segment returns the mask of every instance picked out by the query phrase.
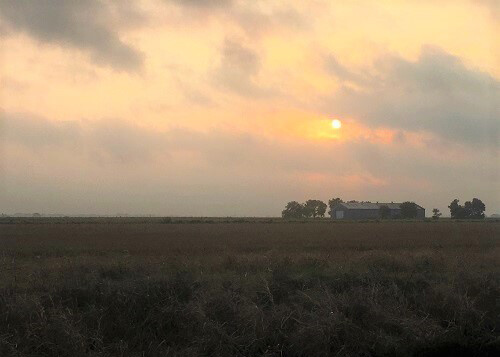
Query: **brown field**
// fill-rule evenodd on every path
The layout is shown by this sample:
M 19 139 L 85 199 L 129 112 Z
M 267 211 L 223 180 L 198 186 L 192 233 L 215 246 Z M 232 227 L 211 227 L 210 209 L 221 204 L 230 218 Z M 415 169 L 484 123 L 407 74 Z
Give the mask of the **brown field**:
M 161 219 L 135 218 L 113 219 L 20 219 L 0 218 L 0 356 L 355 356 L 500 355 L 500 221 L 471 222 L 437 221 L 341 222 L 321 221 L 285 222 L 278 219 Z

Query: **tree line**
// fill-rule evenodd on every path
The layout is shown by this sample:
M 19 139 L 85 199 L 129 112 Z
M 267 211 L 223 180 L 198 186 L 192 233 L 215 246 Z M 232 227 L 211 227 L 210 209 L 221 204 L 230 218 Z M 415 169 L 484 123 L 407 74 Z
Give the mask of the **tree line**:
M 485 204 L 481 200 L 477 198 L 473 198 L 472 201 L 465 201 L 464 205 L 460 205 L 458 199 L 453 200 L 448 207 L 450 210 L 451 218 L 460 219 L 482 219 L 486 217 L 484 213 L 485 209 Z
M 305 203 L 301 203 L 294 201 L 288 202 L 285 208 L 282 212 L 282 218 L 291 218 L 295 219 L 302 218 L 313 218 L 324 217 L 326 211 L 327 205 L 322 201 L 309 199 Z
M 313 218 L 320 218 L 324 217 L 327 209 L 329 207 L 328 215 L 332 218 L 334 214 L 333 207 L 339 203 L 344 203 L 342 199 L 337 197 L 329 200 L 327 204 L 320 200 L 310 199 L 303 203 L 296 201 L 288 202 L 285 208 L 282 212 L 282 217 L 288 219 Z M 472 201 L 466 201 L 464 205 L 460 205 L 458 199 L 454 199 L 449 206 L 451 218 L 456 219 L 484 219 L 485 205 L 479 198 L 473 198 Z M 418 206 L 413 202 L 406 201 L 401 204 L 400 218 L 416 218 Z M 388 206 L 382 205 L 379 209 L 379 218 L 384 219 L 391 217 L 391 211 Z M 439 209 L 434 208 L 432 218 L 436 220 L 440 218 L 442 214 Z M 370 203 L 369 201 L 358 201 L 352 200 L 345 203 Z
M 345 202 L 339 198 L 333 198 L 328 201 L 328 205 L 322 201 L 313 199 L 308 200 L 304 203 L 300 203 L 296 201 L 288 202 L 285 208 L 282 212 L 282 217 L 285 218 L 295 219 L 302 218 L 321 218 L 325 216 L 326 210 L 328 206 L 331 209 L 327 212 L 331 217 L 333 214 L 333 207 L 338 203 Z M 347 201 L 350 202 L 358 202 L 356 201 Z

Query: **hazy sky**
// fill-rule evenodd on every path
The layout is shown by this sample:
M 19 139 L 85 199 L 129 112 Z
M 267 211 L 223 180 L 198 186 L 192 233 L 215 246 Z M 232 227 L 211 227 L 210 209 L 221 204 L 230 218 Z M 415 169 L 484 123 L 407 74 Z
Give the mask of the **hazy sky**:
M 198 0 L 117 1 L 81 0 L 50 1 L 0 0 L 0 213 L 31 212 L 76 214 L 249 215 L 279 215 L 288 200 L 339 198 L 378 201 L 412 200 L 426 207 L 428 215 L 435 206 L 448 215 L 447 204 L 456 197 L 463 201 L 478 197 L 485 202 L 488 214 L 500 212 L 500 89 L 499 2 L 495 0 L 348 0 L 344 1 Z M 330 122 L 336 118 L 342 121 L 342 129 L 333 129 Z

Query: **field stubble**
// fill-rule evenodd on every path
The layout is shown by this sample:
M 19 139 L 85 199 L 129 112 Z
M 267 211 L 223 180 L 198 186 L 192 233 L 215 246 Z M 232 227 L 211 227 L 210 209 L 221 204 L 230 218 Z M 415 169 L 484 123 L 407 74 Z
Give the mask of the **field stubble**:
M 500 222 L 379 222 L 351 223 L 262 221 L 201 223 L 119 222 L 98 223 L 86 220 L 78 222 L 0 224 L 0 356 L 300 356 L 499 355 L 500 346 Z

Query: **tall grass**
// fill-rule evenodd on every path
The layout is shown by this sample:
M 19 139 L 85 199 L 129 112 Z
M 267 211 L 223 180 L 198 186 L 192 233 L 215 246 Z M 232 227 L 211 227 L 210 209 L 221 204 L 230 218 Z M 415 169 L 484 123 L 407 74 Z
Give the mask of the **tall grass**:
M 384 222 L 331 224 L 250 222 L 206 224 L 35 224 L 0 225 L 0 356 L 395 356 L 462 355 L 495 356 L 500 354 L 500 223 L 448 222 Z

